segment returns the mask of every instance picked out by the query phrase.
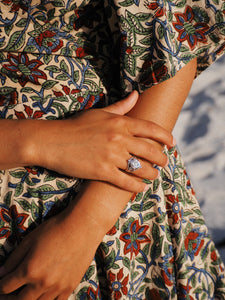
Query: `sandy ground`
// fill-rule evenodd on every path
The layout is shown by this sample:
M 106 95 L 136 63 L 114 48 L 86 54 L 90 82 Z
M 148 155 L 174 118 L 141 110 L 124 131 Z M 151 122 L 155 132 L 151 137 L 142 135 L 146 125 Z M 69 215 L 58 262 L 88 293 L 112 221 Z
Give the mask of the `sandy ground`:
M 188 98 L 185 104 L 175 128 L 174 133 L 180 149 L 182 153 L 190 176 L 209 229 L 214 240 L 218 246 L 222 258 L 225 263 L 225 56 L 224 56 L 216 62 L 205 71 L 195 80 Z

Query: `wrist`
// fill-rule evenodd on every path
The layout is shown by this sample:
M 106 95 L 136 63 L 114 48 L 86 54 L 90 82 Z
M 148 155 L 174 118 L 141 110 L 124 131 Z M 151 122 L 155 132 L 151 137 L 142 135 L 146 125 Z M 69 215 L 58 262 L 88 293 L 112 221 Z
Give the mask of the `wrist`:
M 43 140 L 40 140 L 41 131 L 46 127 L 44 126 L 46 121 L 42 120 L 20 120 L 17 122 L 20 122 L 18 128 L 19 135 L 20 139 L 19 143 L 18 152 L 19 160 L 22 164 L 24 166 L 30 165 L 30 166 L 34 165 L 43 166 L 42 161 L 43 160 L 42 155 L 41 147 L 42 147 Z M 45 131 L 46 133 L 48 132 L 47 127 Z
M 94 181 L 87 181 L 83 186 L 83 188 L 71 204 L 71 205 L 68 209 L 68 213 L 72 219 L 75 219 L 77 215 L 82 215 L 86 221 L 90 229 L 95 228 L 95 232 L 97 232 L 100 237 L 104 236 L 107 231 L 111 229 L 111 228 L 116 222 L 124 208 L 130 199 L 132 195 L 132 193 L 126 191 L 104 182 Z

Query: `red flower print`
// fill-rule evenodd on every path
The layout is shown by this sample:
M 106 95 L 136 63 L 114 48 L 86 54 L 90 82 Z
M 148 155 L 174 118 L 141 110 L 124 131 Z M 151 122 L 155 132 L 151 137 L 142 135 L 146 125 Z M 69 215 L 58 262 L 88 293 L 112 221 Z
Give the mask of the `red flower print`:
M 128 46 L 126 49 L 126 53 L 129 54 L 130 54 L 134 51 L 133 50 L 131 46 Z
M 35 175 L 39 174 L 38 173 L 38 170 L 36 168 L 32 168 L 26 167 L 24 168 L 26 169 L 28 173 Z
M 161 270 L 161 274 L 164 281 L 165 285 L 170 286 L 172 286 L 174 283 L 171 281 L 170 280 L 168 276 L 165 271 L 166 270 Z M 169 274 L 172 274 L 173 270 L 170 268 L 167 269 L 167 270 Z
M 196 257 L 199 253 L 201 249 L 204 244 L 204 240 L 202 239 L 201 238 L 200 234 L 198 229 L 191 231 L 187 236 L 184 243 L 185 247 L 186 251 L 187 249 L 187 253 L 193 261 L 195 255 Z
M 90 300 L 94 300 L 98 299 L 99 290 L 99 286 L 95 291 L 92 287 L 89 286 L 88 290 L 87 291 L 87 299 Z
M 12 5 L 10 12 L 15 12 L 19 10 L 20 8 L 24 11 L 27 11 L 28 9 L 26 6 L 19 2 L 17 3 L 15 2 L 14 4 L 12 0 L 2 0 L 3 4 L 8 5 Z
M 63 92 L 67 95 L 74 94 L 82 93 L 81 92 L 81 90 L 77 89 L 72 89 L 72 90 L 67 86 L 61 85 L 62 87 Z M 53 91 L 56 96 L 57 96 L 57 94 L 61 96 L 63 96 L 63 93 L 61 92 L 57 92 Z
M 154 288 L 151 289 L 147 288 L 146 291 L 146 298 L 143 300 L 150 300 L 148 299 L 155 300 L 160 300 L 162 299 L 160 295 L 158 290 Z
M 133 255 L 133 252 L 136 256 L 139 252 L 141 243 L 150 243 L 150 240 L 145 233 L 148 230 L 149 226 L 140 226 L 137 219 L 130 224 L 126 230 L 126 232 L 120 235 L 120 239 L 125 242 L 124 253 L 125 254 L 127 254 L 129 251 L 131 254 L 131 259 Z
M 0 97 L 0 106 L 9 105 L 13 105 L 17 104 L 18 100 L 18 92 L 14 89 L 10 91 L 7 93 L 3 93 L 1 90 Z
M 12 244 L 14 244 L 18 239 L 21 235 L 21 234 L 25 232 L 26 228 L 24 225 L 25 222 L 28 217 L 28 215 L 23 213 L 18 213 L 17 211 L 17 207 L 14 205 L 7 209 L 5 208 L 0 208 L 0 219 L 6 223 L 8 224 L 0 228 L 0 239 L 5 238 L 7 238 L 8 242 Z
M 40 33 L 39 36 L 35 37 L 36 45 L 41 52 L 44 50 L 48 53 L 50 49 L 51 52 L 57 52 L 63 45 L 63 41 L 59 39 L 54 31 L 47 30 L 45 31 Z
M 225 49 L 225 43 L 218 49 L 217 49 L 215 53 L 218 55 L 220 55 Z M 225 10 L 223 12 L 225 15 Z
M 186 299 L 186 296 L 189 295 L 189 297 L 190 300 L 194 300 L 192 296 L 191 295 L 190 297 L 189 292 L 192 287 L 189 285 L 185 286 L 181 284 L 179 284 L 178 291 L 178 299 Z
M 33 110 L 30 106 L 24 105 L 24 111 L 25 111 L 27 116 L 26 117 L 23 111 L 19 112 L 21 111 L 15 111 L 15 115 L 16 115 L 18 119 L 37 119 L 42 117 L 44 113 L 41 111 L 35 111 L 33 114 Z
M 39 84 L 38 78 L 46 80 L 47 79 L 46 74 L 38 69 L 43 64 L 41 61 L 37 60 L 34 59 L 29 61 L 29 57 L 26 54 L 22 53 L 18 54 L 18 56 L 13 54 L 8 53 L 8 59 L 9 63 L 8 64 L 4 64 L 3 67 L 4 68 L 11 73 L 16 75 L 18 76 L 18 80 L 21 86 L 24 87 L 29 81 L 35 84 Z
M 93 95 L 91 95 L 85 107 L 84 108 L 84 109 L 88 109 L 92 107 L 94 103 L 95 99 L 95 96 Z
M 114 225 L 107 233 L 107 235 L 114 235 L 117 231 L 116 227 Z
M 76 55 L 78 58 L 82 58 L 88 55 L 85 51 L 85 49 L 81 47 L 78 47 L 76 50 Z
M 186 6 L 185 12 L 183 13 L 176 13 L 174 14 L 176 18 L 177 22 L 173 22 L 173 25 L 176 31 L 179 32 L 178 40 L 181 42 L 187 40 L 188 44 L 192 51 L 195 47 L 197 42 L 206 43 L 207 43 L 207 39 L 205 33 L 205 32 L 209 30 L 209 25 L 205 23 L 201 22 L 196 23 L 194 20 L 194 14 L 192 9 L 190 6 Z
M 163 1 L 158 0 L 153 2 L 149 1 L 146 3 L 145 4 L 146 7 L 150 10 L 156 11 L 154 13 L 155 18 L 156 17 L 160 17 L 164 15 L 164 5 Z
M 178 195 L 175 197 L 174 195 L 170 194 L 165 196 L 167 200 L 166 203 L 166 207 L 168 211 L 168 217 L 173 219 L 173 224 L 177 224 L 182 218 L 182 209 L 181 211 Z
M 135 199 L 137 195 L 137 193 L 133 193 L 132 197 L 131 198 L 132 203 Z
M 110 288 L 111 292 L 111 294 L 113 297 L 113 299 L 121 299 L 123 294 L 124 295 L 126 296 L 128 292 L 127 285 L 129 276 L 128 274 L 125 278 L 123 272 L 123 269 L 119 269 L 121 270 L 116 274 L 118 275 L 113 274 L 110 270 L 109 273 L 109 279 L 111 284 Z M 122 278 L 124 277 L 124 279 Z
M 174 157 L 177 158 L 178 154 L 177 150 L 175 150 L 174 153 Z
M 160 82 L 161 79 L 167 75 L 168 71 L 167 67 L 164 65 L 160 63 L 153 64 L 151 61 L 145 61 L 143 65 L 143 70 L 147 70 L 147 74 L 143 80 L 142 81 L 143 84 L 147 85 Z
M 215 251 L 216 250 L 212 251 L 211 255 L 211 259 L 214 261 L 218 260 L 217 259 L 217 255 Z
M 75 97 L 78 102 L 82 103 L 84 101 L 84 97 L 80 96 L 81 92 L 82 94 L 81 90 L 77 89 L 72 89 L 72 90 L 67 86 L 62 85 L 62 91 L 64 92 L 58 91 L 53 91 L 54 95 L 57 97 L 61 97 L 65 94 L 67 96 L 69 96 L 74 95 L 73 98 L 72 98 L 74 101 L 74 97 L 75 96 Z

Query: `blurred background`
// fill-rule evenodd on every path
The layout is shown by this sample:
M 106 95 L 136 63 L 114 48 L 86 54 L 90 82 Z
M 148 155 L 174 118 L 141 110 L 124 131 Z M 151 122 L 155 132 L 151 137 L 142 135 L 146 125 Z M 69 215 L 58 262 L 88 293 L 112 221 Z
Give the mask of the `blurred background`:
M 184 159 L 189 175 L 191 179 L 205 219 L 213 239 L 217 245 L 219 251 L 224 262 L 225 262 L 225 55 L 213 64 L 198 77 L 194 82 L 190 93 L 179 118 L 174 131 L 174 135 Z

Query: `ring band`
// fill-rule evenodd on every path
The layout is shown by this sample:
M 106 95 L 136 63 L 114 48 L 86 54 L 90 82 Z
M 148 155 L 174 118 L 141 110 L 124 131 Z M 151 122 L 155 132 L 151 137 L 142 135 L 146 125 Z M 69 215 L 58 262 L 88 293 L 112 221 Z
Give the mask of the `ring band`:
M 136 158 L 132 156 L 127 162 L 127 170 L 131 171 L 131 172 L 139 169 L 143 167 L 142 166 L 139 160 Z

